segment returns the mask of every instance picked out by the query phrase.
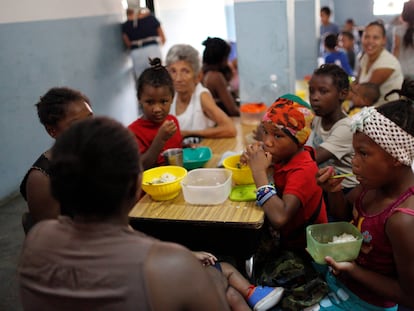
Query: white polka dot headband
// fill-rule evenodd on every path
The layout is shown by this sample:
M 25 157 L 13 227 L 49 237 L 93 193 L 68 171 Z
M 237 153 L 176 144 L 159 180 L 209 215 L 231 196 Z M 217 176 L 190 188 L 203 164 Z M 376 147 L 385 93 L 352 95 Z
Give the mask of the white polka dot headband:
M 373 107 L 364 107 L 359 113 L 353 116 L 351 125 L 351 129 L 354 134 L 357 131 L 364 133 L 368 136 L 388 153 L 404 165 L 411 166 L 414 159 L 414 137 L 405 131 L 392 121 L 380 113 Z

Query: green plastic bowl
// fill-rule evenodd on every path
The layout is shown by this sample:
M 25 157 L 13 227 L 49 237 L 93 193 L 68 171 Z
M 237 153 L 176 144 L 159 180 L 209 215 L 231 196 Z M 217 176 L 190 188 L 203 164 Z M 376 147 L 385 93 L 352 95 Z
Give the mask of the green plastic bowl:
M 310 225 L 306 228 L 307 250 L 317 264 L 326 264 L 324 257 L 329 256 L 338 262 L 345 261 L 352 261 L 357 258 L 362 244 L 362 235 L 358 229 L 353 225 L 347 222 L 330 222 L 332 223 Z M 352 234 L 357 239 L 353 241 L 339 243 L 327 243 L 332 241 L 334 236 L 339 236 L 344 233 Z
M 184 148 L 183 151 L 183 166 L 188 170 L 205 167 L 203 166 L 210 160 L 212 156 L 212 152 L 210 148 L 205 146 L 199 146 L 201 147 L 193 148 Z

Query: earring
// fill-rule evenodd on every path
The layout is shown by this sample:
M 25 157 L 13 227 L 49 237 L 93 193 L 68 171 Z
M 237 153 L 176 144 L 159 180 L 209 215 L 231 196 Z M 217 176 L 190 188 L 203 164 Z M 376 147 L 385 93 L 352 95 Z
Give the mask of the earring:
M 53 128 L 49 127 L 48 126 L 47 131 L 52 138 L 55 138 L 56 136 L 56 130 Z

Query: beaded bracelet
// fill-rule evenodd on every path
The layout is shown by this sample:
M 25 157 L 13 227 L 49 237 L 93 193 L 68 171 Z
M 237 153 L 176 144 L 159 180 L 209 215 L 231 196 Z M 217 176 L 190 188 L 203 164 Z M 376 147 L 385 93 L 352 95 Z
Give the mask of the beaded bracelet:
M 256 201 L 259 206 L 263 206 L 268 199 L 273 196 L 278 194 L 277 193 L 276 188 L 272 185 L 264 185 L 256 189 Z

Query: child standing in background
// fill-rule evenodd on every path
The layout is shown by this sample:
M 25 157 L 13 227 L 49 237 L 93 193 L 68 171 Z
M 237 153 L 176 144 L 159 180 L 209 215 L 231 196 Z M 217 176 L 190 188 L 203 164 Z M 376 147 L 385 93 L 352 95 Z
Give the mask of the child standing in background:
M 352 32 L 347 31 L 343 31 L 339 34 L 338 39 L 338 44 L 340 48 L 342 48 L 346 55 L 350 66 L 354 73 L 356 72 L 357 64 L 357 60 L 356 62 L 358 51 L 355 47 L 356 46 L 355 42 L 355 38 Z M 354 76 L 355 74 L 351 75 Z
M 414 88 L 414 81 L 405 81 L 399 94 L 401 99 L 376 107 L 366 107 L 352 119 L 354 155 L 352 162 L 353 170 L 360 184 L 345 196 L 340 190 L 340 181 L 330 178 L 333 173 L 332 167 L 321 168 L 317 175 L 318 183 L 328 192 L 331 205 L 336 207 L 335 211 L 338 218 L 347 219 L 351 218 L 363 235 L 363 243 L 358 258 L 352 262 L 335 262 L 330 256 L 324 259 L 333 270 L 325 275 L 331 290 L 342 295 L 329 294 L 320 304 L 318 310 L 398 310 L 398 303 L 411 308 L 414 308 L 414 271 L 413 267 L 414 257 L 414 174 L 411 168 L 414 158 Z
M 327 34 L 324 40 L 325 53 L 324 54 L 324 62 L 328 64 L 335 64 L 339 66 L 344 69 L 348 76 L 353 76 L 354 74 L 353 70 L 350 65 L 348 61 L 347 55 L 341 50 L 339 50 L 337 46 L 338 44 L 337 40 L 338 38 L 337 34 Z
M 144 169 L 148 169 L 157 166 L 166 164 L 161 152 L 170 148 L 182 148 L 182 139 L 177 118 L 169 114 L 170 108 L 174 95 L 174 91 L 173 82 L 167 70 L 162 66 L 160 58 L 156 58 L 150 61 L 151 67 L 145 70 L 138 79 L 137 84 L 137 93 L 139 104 L 143 112 L 142 116 L 127 127 L 134 133 L 138 143 L 140 152 L 142 156 L 142 161 Z
M 344 70 L 335 64 L 325 64 L 315 70 L 309 83 L 310 102 L 316 115 L 312 123 L 312 133 L 310 143 L 316 150 L 316 161 L 320 167 L 330 165 L 334 166 L 337 174 L 349 174 L 353 171 L 351 162 L 353 154 L 352 141 L 352 134 L 350 128 L 350 120 L 342 109 L 342 104 L 348 95 L 349 89 L 349 81 L 348 76 Z M 346 192 L 357 186 L 357 182 L 354 176 L 348 176 L 342 180 L 343 190 Z

